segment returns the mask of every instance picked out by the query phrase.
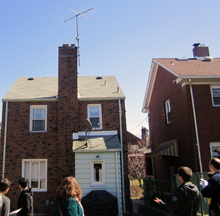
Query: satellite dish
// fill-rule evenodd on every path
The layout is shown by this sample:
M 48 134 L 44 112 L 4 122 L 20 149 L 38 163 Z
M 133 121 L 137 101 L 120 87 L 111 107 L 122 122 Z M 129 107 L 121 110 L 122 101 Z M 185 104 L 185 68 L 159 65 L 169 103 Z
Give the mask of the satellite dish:
M 87 129 L 86 127 L 85 131 L 92 131 L 93 127 L 92 129 L 92 125 L 90 121 L 86 118 L 85 121 L 86 121 Z
M 86 120 L 85 118 L 86 124 L 87 126 L 85 130 L 86 134 L 86 141 L 85 146 L 86 144 L 86 149 L 88 149 L 88 141 L 87 132 L 88 132 L 92 131 L 93 127 L 92 129 L 92 125 L 90 121 L 86 118 Z

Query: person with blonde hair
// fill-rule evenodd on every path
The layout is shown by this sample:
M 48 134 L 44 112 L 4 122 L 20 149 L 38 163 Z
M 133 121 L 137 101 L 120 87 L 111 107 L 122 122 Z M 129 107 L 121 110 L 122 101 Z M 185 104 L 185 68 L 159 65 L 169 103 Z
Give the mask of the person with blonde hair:
M 82 192 L 79 185 L 74 177 L 70 176 L 71 177 L 65 177 L 61 183 L 56 190 L 56 193 L 55 202 L 53 206 L 53 216 L 84 216 L 82 204 L 81 206 L 81 198 Z

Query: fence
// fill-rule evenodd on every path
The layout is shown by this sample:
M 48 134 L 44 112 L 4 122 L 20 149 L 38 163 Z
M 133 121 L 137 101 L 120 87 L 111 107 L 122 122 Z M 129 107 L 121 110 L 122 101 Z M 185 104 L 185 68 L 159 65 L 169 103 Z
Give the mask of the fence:
M 158 213 L 168 215 L 174 215 L 171 213 L 166 211 L 166 212 L 163 211 L 158 204 L 153 201 L 157 197 L 161 199 L 166 203 L 166 202 L 170 202 L 172 197 L 180 183 L 178 180 L 178 175 L 173 175 L 173 179 L 171 180 L 146 179 L 144 179 L 144 190 L 145 210 L 145 214 L 150 216 L 151 215 L 158 215 Z M 207 180 L 207 172 L 203 173 L 194 173 L 192 177 L 191 182 L 197 186 L 200 192 L 202 188 L 200 184 L 200 179 L 203 178 Z M 206 199 L 201 196 L 200 207 L 199 211 L 197 213 L 198 216 L 208 216 L 208 209 L 209 207 Z

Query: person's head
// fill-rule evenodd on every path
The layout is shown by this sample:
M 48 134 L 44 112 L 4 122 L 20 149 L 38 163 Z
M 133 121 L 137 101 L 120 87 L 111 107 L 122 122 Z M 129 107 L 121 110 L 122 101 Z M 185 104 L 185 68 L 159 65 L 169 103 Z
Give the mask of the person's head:
M 25 189 L 27 186 L 27 180 L 23 177 L 21 177 L 18 182 L 21 188 L 21 189 Z
M 189 182 L 191 179 L 193 173 L 191 169 L 188 167 L 182 166 L 178 168 L 178 174 L 180 182 L 182 179 L 183 181 L 184 182 Z
M 7 193 L 10 187 L 11 181 L 5 178 L 3 178 L 0 182 L 0 193 L 5 194 Z
M 220 159 L 216 158 L 212 158 L 209 163 L 209 168 L 213 173 L 214 171 L 214 173 L 220 169 Z
M 80 201 L 81 199 L 82 192 L 79 185 L 74 177 L 70 176 L 71 177 L 65 177 L 61 183 L 58 187 L 56 191 L 56 196 L 55 201 L 58 203 L 62 198 L 66 198 L 66 199 L 70 197 L 74 198 L 78 198 Z

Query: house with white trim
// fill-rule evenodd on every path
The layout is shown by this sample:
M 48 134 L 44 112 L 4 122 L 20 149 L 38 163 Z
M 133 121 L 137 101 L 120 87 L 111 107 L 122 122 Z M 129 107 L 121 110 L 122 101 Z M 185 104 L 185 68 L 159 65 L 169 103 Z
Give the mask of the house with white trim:
M 2 133 L 0 151 L 0 166 L 2 170 L 2 178 L 9 178 L 12 182 L 11 189 L 7 195 L 11 200 L 11 210 L 17 209 L 16 203 L 20 193 L 17 182 L 21 175 L 28 180 L 28 186 L 31 187 L 34 193 L 34 215 L 49 215 L 51 211 L 51 207 L 54 200 L 55 190 L 64 177 L 69 176 L 75 176 L 83 192 L 83 197 L 92 191 L 105 191 L 109 193 L 117 199 L 117 215 L 121 215 L 129 209 L 128 178 L 128 162 L 126 134 L 125 97 L 122 90 L 114 76 L 78 76 L 77 63 L 77 47 L 74 45 L 65 44 L 59 47 L 59 54 L 58 77 L 19 77 L 3 98 L 2 125 Z M 90 127 L 87 126 L 90 121 Z
M 220 114 L 220 58 L 211 58 L 209 51 L 209 47 L 196 42 L 193 46 L 193 57 L 189 58 L 153 58 L 143 104 L 142 111 L 147 114 L 149 119 L 150 143 L 151 149 L 145 147 L 142 151 L 146 153 L 146 157 L 151 159 L 152 168 L 154 176 L 160 179 L 170 179 L 172 174 L 177 172 L 178 166 L 187 166 L 192 168 L 193 172 L 197 172 L 210 171 L 208 166 L 210 158 L 215 157 L 220 157 Z

